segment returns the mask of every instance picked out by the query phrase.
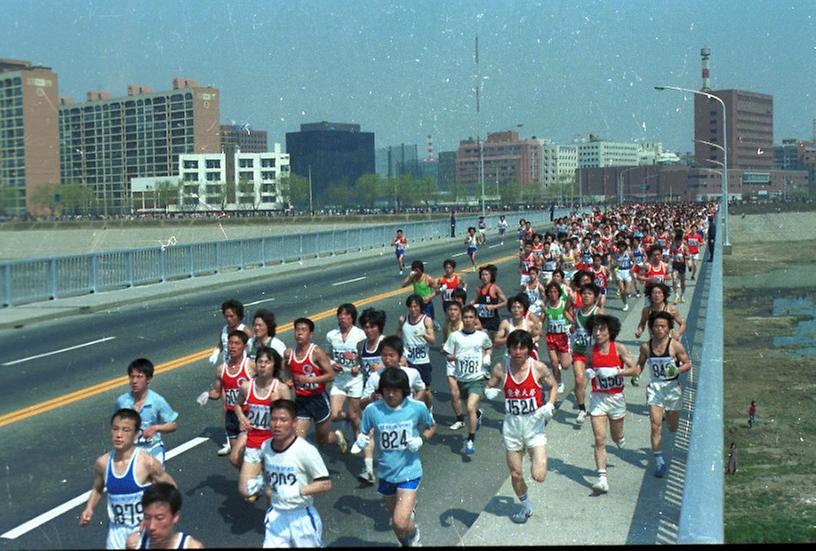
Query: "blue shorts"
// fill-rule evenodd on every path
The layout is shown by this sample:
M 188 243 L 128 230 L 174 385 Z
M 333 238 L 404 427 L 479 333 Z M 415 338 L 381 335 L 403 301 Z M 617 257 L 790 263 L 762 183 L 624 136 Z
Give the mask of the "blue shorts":
M 420 364 L 413 364 L 410 362 L 408 362 L 409 367 L 411 367 L 415 369 L 419 372 L 421 380 L 425 383 L 426 387 L 430 387 L 432 380 L 432 363 Z
M 390 497 L 396 495 L 398 489 L 413 491 L 417 490 L 421 481 L 421 477 L 398 483 L 392 483 L 382 479 L 379 479 L 378 488 L 378 493 L 385 497 Z
M 477 252 L 477 247 L 468 247 L 467 250 L 467 254 L 470 255 L 475 254 L 473 253 Z
M 403 249 L 396 249 L 395 253 L 397 258 L 404 256 L 405 252 L 405 250 Z
M 422 313 L 426 315 L 432 319 L 430 320 L 435 320 L 434 314 L 435 314 L 433 302 L 434 301 L 430 301 L 422 306 Z
M 321 423 L 330 417 L 331 413 L 329 401 L 325 392 L 319 395 L 305 396 L 296 396 L 295 401 L 297 409 L 297 419 L 312 419 L 317 423 Z

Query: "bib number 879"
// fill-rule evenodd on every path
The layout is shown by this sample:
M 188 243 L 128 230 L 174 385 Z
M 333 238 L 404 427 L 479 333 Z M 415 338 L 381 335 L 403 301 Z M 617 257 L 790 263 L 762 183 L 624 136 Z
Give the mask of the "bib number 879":
M 141 502 L 121 504 L 115 504 L 112 506 L 114 514 L 114 523 L 122 525 L 122 524 L 133 525 L 140 523 L 142 519 L 143 510 Z M 130 518 L 126 520 L 127 516 Z

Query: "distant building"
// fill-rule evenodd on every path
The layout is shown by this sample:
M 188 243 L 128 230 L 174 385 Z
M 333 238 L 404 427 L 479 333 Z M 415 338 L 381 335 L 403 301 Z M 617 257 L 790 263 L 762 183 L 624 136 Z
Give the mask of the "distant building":
M 319 204 L 326 190 L 333 184 L 353 185 L 362 175 L 375 173 L 374 132 L 361 132 L 359 124 L 332 123 L 324 122 L 302 124 L 299 132 L 286 132 L 286 149 L 290 156 L 292 173 L 306 178 L 311 172 L 313 194 Z
M 545 188 L 562 184 L 566 178 L 572 178 L 578 166 L 578 156 L 577 147 L 573 145 L 560 145 L 548 139 L 539 139 L 542 148 L 541 159 L 541 184 Z
M 235 153 L 239 152 L 246 153 L 260 153 L 268 151 L 267 142 L 267 131 L 263 130 L 252 129 L 247 125 L 221 125 L 219 133 L 220 138 L 221 150 L 226 156 L 228 182 L 233 183 L 234 168 L 233 163 Z
M 10 214 L 38 213 L 31 200 L 38 188 L 59 183 L 59 117 L 55 108 L 59 104 L 58 89 L 58 76 L 48 67 L 36 66 L 26 60 L 0 59 L 0 195 L 0 210 Z
M 487 194 L 494 190 L 499 184 L 516 181 L 521 189 L 541 188 L 541 143 L 536 139 L 523 140 L 519 138 L 519 132 L 510 130 L 488 134 L 487 138 L 483 143 L 484 180 Z M 480 144 L 475 140 L 470 139 L 460 142 L 456 160 L 456 182 L 465 184 L 470 190 L 475 190 L 479 184 L 480 164 Z
M 390 146 L 376 149 L 375 154 L 375 169 L 377 174 L 383 178 L 389 179 L 395 178 L 404 173 L 410 174 L 416 178 L 420 176 L 420 171 L 417 145 L 400 144 L 402 145 Z
M 438 161 L 438 185 L 440 190 L 453 192 L 456 180 L 456 163 L 457 151 L 443 151 L 438 153 L 437 157 Z
M 653 143 L 643 142 L 638 144 L 638 165 L 671 164 L 680 163 L 680 158 L 677 154 L 663 149 L 663 144 L 659 142 Z
M 624 166 L 639 165 L 639 147 L 637 143 L 615 142 L 605 140 L 590 134 L 587 140 L 577 144 L 578 162 L 578 168 L 599 168 L 615 166 Z
M 170 91 L 154 92 L 149 88 L 139 85 L 128 85 L 128 96 L 115 98 L 103 91 L 89 91 L 84 103 L 75 103 L 69 98 L 60 98 L 59 110 L 61 182 L 88 185 L 93 189 L 103 212 L 122 212 L 130 195 L 130 180 L 136 177 L 163 177 L 177 175 L 180 155 L 191 153 L 220 153 L 219 126 L 219 91 L 211 87 L 200 87 L 195 81 L 183 78 L 175 78 Z

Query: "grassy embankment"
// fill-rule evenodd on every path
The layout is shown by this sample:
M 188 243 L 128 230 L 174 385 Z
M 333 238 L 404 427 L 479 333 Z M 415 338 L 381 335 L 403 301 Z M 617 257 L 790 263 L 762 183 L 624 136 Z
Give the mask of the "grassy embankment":
M 813 316 L 773 317 L 773 298 L 810 296 L 816 304 L 816 285 L 798 276 L 816 271 L 816 241 L 799 241 L 789 246 L 776 243 L 746 243 L 733 246 L 733 255 L 725 257 L 725 329 L 724 404 L 725 424 L 724 447 L 727 451 L 732 441 L 737 443 L 739 461 L 737 474 L 725 477 L 725 539 L 727 543 L 779 543 L 816 541 L 816 377 L 816 357 L 792 356 L 783 348 L 773 348 L 773 336 L 795 335 L 798 323 Z M 785 276 L 802 282 L 799 288 L 777 288 L 773 280 L 763 281 L 764 288 L 744 288 L 736 283 L 729 289 L 728 276 L 760 274 L 778 270 L 787 265 Z M 749 429 L 747 423 L 747 409 L 752 399 L 757 401 L 758 424 Z

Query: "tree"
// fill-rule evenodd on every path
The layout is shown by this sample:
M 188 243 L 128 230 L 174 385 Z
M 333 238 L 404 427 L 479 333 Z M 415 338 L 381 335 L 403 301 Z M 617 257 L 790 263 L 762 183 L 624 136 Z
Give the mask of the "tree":
M 516 204 L 520 202 L 522 195 L 520 186 L 515 180 L 511 180 L 502 184 L 500 189 L 502 202 L 506 204 Z
M 165 180 L 164 181 L 158 182 L 155 189 L 155 203 L 154 208 L 158 209 L 160 208 L 166 210 L 171 201 L 177 203 L 180 192 L 181 183 Z
M 415 204 L 419 200 L 418 191 L 416 188 L 416 179 L 409 173 L 403 173 L 393 180 L 396 186 L 397 208 L 401 208 Z
M 63 212 L 68 212 L 76 214 L 82 213 L 94 208 L 98 205 L 98 200 L 92 188 L 87 185 L 76 183 L 65 183 L 59 185 L 56 189 L 55 195 L 59 197 L 58 203 L 62 205 Z
M 350 206 L 353 195 L 353 190 L 348 186 L 344 184 L 338 184 L 331 184 L 327 189 L 326 192 L 327 203 L 338 208 L 344 209 Z
M 355 182 L 354 190 L 356 197 L 360 205 L 364 207 L 374 207 L 379 200 L 383 197 L 386 190 L 385 182 L 378 174 L 364 174 Z
M 435 194 L 439 191 L 436 180 L 429 176 L 425 176 L 424 178 L 415 181 L 415 188 L 417 197 L 421 203 L 427 206 L 432 202 Z
M 287 177 L 282 179 L 282 183 L 281 187 L 285 201 L 286 200 L 296 209 L 307 209 L 309 206 L 309 181 L 305 178 L 296 174 L 291 174 Z
M 0 214 L 7 215 L 11 215 L 18 214 L 21 206 L 22 208 L 22 203 L 20 195 L 20 190 L 2 185 L 0 188 Z

